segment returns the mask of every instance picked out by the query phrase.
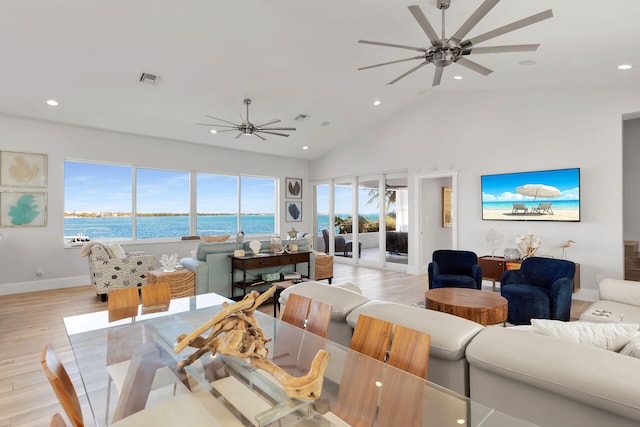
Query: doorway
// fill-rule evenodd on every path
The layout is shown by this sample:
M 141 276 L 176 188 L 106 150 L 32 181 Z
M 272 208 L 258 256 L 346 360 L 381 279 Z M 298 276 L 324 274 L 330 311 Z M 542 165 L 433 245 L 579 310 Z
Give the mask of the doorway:
M 457 249 L 457 199 L 458 195 L 457 170 L 448 172 L 416 175 L 415 181 L 416 193 L 415 214 L 418 238 L 413 253 L 416 258 L 411 264 L 417 266 L 416 274 L 425 274 L 433 252 L 438 249 Z

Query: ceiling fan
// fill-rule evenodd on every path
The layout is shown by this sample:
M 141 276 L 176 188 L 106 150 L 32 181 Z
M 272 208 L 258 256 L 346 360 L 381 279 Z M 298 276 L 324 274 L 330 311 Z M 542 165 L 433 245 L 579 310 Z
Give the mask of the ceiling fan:
M 265 127 L 279 122 L 282 120 L 276 119 L 257 124 L 252 123 L 249 119 L 249 105 L 251 104 L 251 100 L 247 98 L 243 101 L 246 106 L 246 119 L 240 124 L 233 123 L 207 114 L 206 117 L 223 122 L 229 125 L 204 123 L 195 123 L 199 125 L 214 127 L 227 128 L 220 130 L 214 129 L 215 133 L 231 131 L 239 131 L 239 134 L 235 137 L 238 138 L 244 135 L 253 135 L 263 140 L 267 139 L 261 134 L 271 134 L 285 137 L 289 137 L 290 135 L 276 131 L 295 131 L 297 128 L 287 127 Z
M 431 46 L 425 48 L 371 41 L 359 40 L 359 43 L 414 50 L 422 53 L 416 56 L 368 66 L 357 69 L 362 70 L 412 60 L 421 60 L 424 61 L 388 83 L 391 85 L 424 66 L 433 63 L 436 67 L 432 86 L 438 86 L 441 80 L 444 67 L 456 63 L 486 76 L 493 71 L 479 64 L 464 57 L 471 54 L 482 54 L 535 51 L 541 45 L 537 44 L 511 45 L 486 47 L 474 47 L 479 43 L 552 17 L 553 13 L 551 9 L 536 14 L 477 36 L 464 40 L 463 39 L 473 28 L 500 0 L 485 0 L 458 30 L 449 38 L 445 38 L 445 11 L 450 5 L 451 0 L 437 0 L 437 8 L 442 9 L 442 35 L 440 39 L 419 6 L 415 5 L 407 7 L 429 39 Z

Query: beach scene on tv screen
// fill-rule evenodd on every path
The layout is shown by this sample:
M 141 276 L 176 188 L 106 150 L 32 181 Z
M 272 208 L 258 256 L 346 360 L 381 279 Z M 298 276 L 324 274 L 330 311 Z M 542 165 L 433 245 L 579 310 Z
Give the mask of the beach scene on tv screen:
M 570 169 L 553 170 L 481 176 L 482 198 L 482 219 L 487 220 L 528 220 L 551 221 L 580 221 L 580 168 Z

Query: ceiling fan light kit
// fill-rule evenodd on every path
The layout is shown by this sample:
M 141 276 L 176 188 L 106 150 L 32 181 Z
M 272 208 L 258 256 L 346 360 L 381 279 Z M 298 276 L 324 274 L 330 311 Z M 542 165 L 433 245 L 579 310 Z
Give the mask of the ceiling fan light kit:
M 472 54 L 481 54 L 535 51 L 541 45 L 535 44 L 475 47 L 480 43 L 507 33 L 552 17 L 553 13 L 550 9 L 468 39 L 463 39 L 500 0 L 485 0 L 451 37 L 447 39 L 445 35 L 445 10 L 449 8 L 451 0 L 437 0 L 436 7 L 442 10 L 442 34 L 440 38 L 419 6 L 415 5 L 407 7 L 429 39 L 431 46 L 424 48 L 373 41 L 359 40 L 359 43 L 404 49 L 421 52 L 416 56 L 358 68 L 362 70 L 413 60 L 421 60 L 424 61 L 387 83 L 391 85 L 428 64 L 434 64 L 435 70 L 432 86 L 434 87 L 440 84 L 444 68 L 455 63 L 486 76 L 493 71 L 465 57 Z
M 230 131 L 237 131 L 239 132 L 236 138 L 243 136 L 255 136 L 262 140 L 267 140 L 262 134 L 266 134 L 289 137 L 289 134 L 282 133 L 282 131 L 295 131 L 297 128 L 287 127 L 266 127 L 279 122 L 282 120 L 277 119 L 269 120 L 269 121 L 257 124 L 252 123 L 249 118 L 249 106 L 252 100 L 247 98 L 243 101 L 246 106 L 246 116 L 243 122 L 239 124 L 231 122 L 209 115 L 205 116 L 210 118 L 228 124 L 196 123 L 198 125 L 221 128 L 224 129 L 214 129 L 216 132 L 209 131 L 215 134 Z

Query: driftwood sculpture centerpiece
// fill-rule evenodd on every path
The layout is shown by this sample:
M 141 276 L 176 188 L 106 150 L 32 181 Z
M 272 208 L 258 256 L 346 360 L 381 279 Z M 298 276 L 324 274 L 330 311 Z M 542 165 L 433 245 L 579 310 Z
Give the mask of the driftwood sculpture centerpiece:
M 248 358 L 252 365 L 269 373 L 281 384 L 289 397 L 307 400 L 315 400 L 320 397 L 322 389 L 324 373 L 329 360 L 329 354 L 324 350 L 319 350 L 312 363 L 308 374 L 301 377 L 295 377 L 287 373 L 268 359 L 268 350 L 265 344 L 271 340 L 264 337 L 263 332 L 254 316 L 255 310 L 268 298 L 275 292 L 275 286 L 261 294 L 255 290 L 245 296 L 242 300 L 232 304 L 224 303 L 224 309 L 207 322 L 189 334 L 183 334 L 176 338 L 178 342 L 173 351 L 178 354 L 188 346 L 199 349 L 186 359 L 179 363 L 179 368 L 189 365 L 207 353 L 211 353 L 212 357 L 218 354 L 233 356 L 240 358 Z M 210 330 L 206 338 L 201 335 Z

